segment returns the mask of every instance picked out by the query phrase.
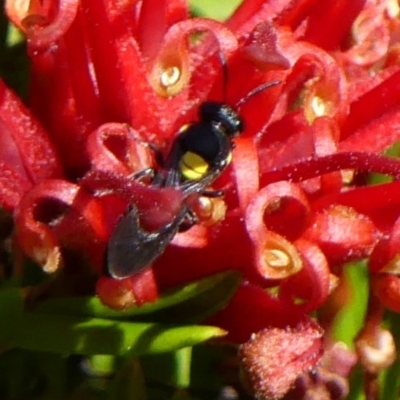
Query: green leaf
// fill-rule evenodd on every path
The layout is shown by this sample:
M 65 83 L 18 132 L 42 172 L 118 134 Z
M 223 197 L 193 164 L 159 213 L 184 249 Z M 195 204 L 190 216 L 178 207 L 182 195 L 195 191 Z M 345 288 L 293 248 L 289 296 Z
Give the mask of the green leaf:
M 0 290 L 0 347 L 7 346 L 9 342 L 13 336 L 17 328 L 18 323 L 23 311 L 23 301 L 24 301 L 21 290 L 15 288 L 6 289 Z
M 164 353 L 160 355 L 150 355 L 141 358 L 141 362 L 143 370 L 149 383 L 154 386 L 158 385 L 183 389 L 188 388 L 191 383 L 191 367 L 193 347 L 186 347 L 178 350 L 174 352 Z
M 393 364 L 393 365 L 381 372 L 379 379 L 380 385 L 380 398 L 387 400 L 395 400 L 399 398 L 398 393 L 400 385 L 400 361 L 397 359 Z M 387 311 L 385 314 L 385 327 L 390 330 L 392 334 L 395 341 L 396 348 L 398 349 L 400 345 L 400 319 L 399 314 L 392 312 Z
M 5 13 L 0 12 L 0 76 L 5 82 L 25 98 L 27 93 L 29 72 L 29 65 L 24 38 L 21 34 L 7 19 Z
M 364 325 L 364 320 L 366 313 L 368 298 L 368 289 L 369 283 L 368 270 L 366 265 L 366 261 L 356 262 L 344 266 L 342 280 L 348 288 L 347 293 L 348 298 L 346 304 L 341 309 L 335 318 L 334 329 L 333 335 L 336 340 L 344 342 L 348 346 L 352 348 L 354 345 L 354 340 L 360 330 Z
M 355 369 L 351 373 L 349 382 L 350 384 L 350 390 L 349 394 L 346 399 L 347 400 L 365 400 L 365 396 L 363 388 L 364 382 L 364 377 L 362 367 L 358 364 Z
M 243 0 L 220 0 L 217 2 L 214 0 L 191 0 L 190 3 L 192 13 L 196 16 L 208 17 L 223 21 L 225 20 L 232 14 L 242 1 Z
M 120 369 L 115 377 L 108 390 L 109 393 L 108 400 L 124 400 L 128 399 L 141 400 L 147 400 L 146 385 L 145 378 L 142 372 L 138 358 L 130 358 Z
M 226 305 L 235 292 L 240 282 L 240 274 L 235 271 L 226 271 L 191 283 L 173 291 L 162 294 L 156 302 L 137 307 L 122 311 L 115 311 L 103 305 L 97 297 L 68 298 L 47 300 L 37 307 L 36 311 L 42 313 L 77 315 L 81 316 L 123 320 L 157 321 L 170 322 L 193 322 L 198 321 L 214 313 Z
M 393 365 L 389 368 L 385 369 L 382 373 L 380 377 L 380 398 L 387 400 L 395 400 L 399 399 L 398 391 L 400 384 L 400 361 L 396 360 Z
M 100 354 L 121 355 L 125 354 L 138 355 L 160 353 L 194 345 L 224 335 L 226 332 L 216 327 L 191 325 L 171 325 L 152 323 L 123 322 L 94 318 L 86 318 L 62 315 L 31 313 L 25 313 L 20 320 L 19 328 L 13 338 L 12 344 L 16 347 L 29 350 L 51 352 L 65 354 L 78 354 L 89 355 Z
M 30 399 L 37 395 L 42 393 L 43 381 L 43 377 L 36 361 L 35 354 L 14 349 L 3 353 L 0 355 L 0 399 Z
M 217 399 L 222 389 L 226 384 L 226 368 L 228 368 L 232 376 L 238 372 L 238 368 L 234 366 L 227 367 L 228 360 L 236 359 L 238 349 L 234 346 L 217 346 L 212 343 L 206 343 L 190 348 L 182 349 L 176 352 L 156 355 L 149 355 L 141 358 L 141 363 L 149 388 L 172 388 L 188 389 L 192 393 L 207 393 L 207 398 Z M 155 395 L 154 400 L 162 397 Z

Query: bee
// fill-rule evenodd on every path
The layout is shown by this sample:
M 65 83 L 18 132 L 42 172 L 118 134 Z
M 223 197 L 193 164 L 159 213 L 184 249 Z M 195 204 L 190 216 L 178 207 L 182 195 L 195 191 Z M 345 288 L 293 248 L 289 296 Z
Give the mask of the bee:
M 182 203 L 179 211 L 173 219 L 159 229 L 152 231 L 147 231 L 141 226 L 138 209 L 133 203 L 126 214 L 118 221 L 117 226 L 110 238 L 107 249 L 107 268 L 110 275 L 116 279 L 123 279 L 134 275 L 143 270 L 162 254 L 175 235 L 185 223 L 193 224 L 196 220 L 187 199 L 193 195 L 214 197 L 223 195 L 222 191 L 211 191 L 207 189 L 222 173 L 232 160 L 232 151 L 234 147 L 234 138 L 238 137 L 244 130 L 244 123 L 237 110 L 251 97 L 264 90 L 280 83 L 279 81 L 273 81 L 257 87 L 250 92 L 233 107 L 222 102 L 206 101 L 199 106 L 198 113 L 198 120 L 182 127 L 173 142 L 166 158 L 162 162 L 162 167 L 157 171 L 150 169 L 140 172 L 136 178 L 151 175 L 151 185 L 155 187 L 171 187 L 182 191 Z

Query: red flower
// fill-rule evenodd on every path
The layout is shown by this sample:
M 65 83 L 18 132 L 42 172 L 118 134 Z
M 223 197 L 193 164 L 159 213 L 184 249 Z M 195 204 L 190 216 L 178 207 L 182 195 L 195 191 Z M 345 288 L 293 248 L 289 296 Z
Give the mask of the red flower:
M 104 276 L 104 254 L 110 235 L 130 203 L 139 209 L 141 226 L 154 231 L 175 217 L 182 200 L 180 188 L 159 189 L 132 179 L 133 175 L 156 163 L 148 142 L 166 153 L 183 125 L 197 119 L 197 106 L 211 99 L 233 105 L 240 103 L 239 111 L 245 122 L 245 132 L 236 140 L 232 163 L 213 185 L 213 189 L 224 191 L 224 200 L 207 199 L 192 206 L 202 223 L 174 237 L 171 244 L 149 269 L 123 281 L 101 276 L 96 289 L 104 302 L 118 309 L 156 299 L 158 291 L 223 270 L 241 270 L 244 282 L 227 308 L 212 318 L 212 322 L 228 329 L 232 340 L 245 343 L 253 333 L 268 327 L 286 328 L 311 323 L 308 314 L 323 305 L 336 284 L 338 267 L 347 261 L 369 257 L 375 293 L 385 307 L 400 310 L 400 287 L 396 273 L 399 202 L 400 161 L 379 154 L 399 140 L 400 69 L 397 41 L 400 25 L 385 3 L 377 0 L 332 0 L 321 2 L 313 0 L 245 1 L 225 25 L 208 19 L 189 18 L 186 1 L 116 1 L 70 0 L 31 2 L 29 10 L 20 9 L 17 2 L 7 0 L 7 12 L 14 23 L 26 32 L 32 67 L 29 112 L 4 85 L 0 86 L 0 117 L 3 141 L 1 156 L 0 200 L 3 207 L 14 213 L 19 243 L 24 252 L 51 273 L 63 265 L 65 273 L 90 265 L 91 271 Z M 390 175 L 394 181 L 372 187 L 366 177 L 370 171 Z M 246 99 L 249 92 L 265 83 L 277 80 L 281 83 Z M 226 60 L 226 74 L 220 57 Z
M 263 330 L 254 335 L 248 342 L 241 346 L 239 354 L 244 367 L 245 380 L 249 380 L 248 385 L 253 388 L 257 398 L 266 399 L 282 398 L 294 383 L 297 377 L 316 363 L 320 359 L 321 347 L 322 331 L 314 325 L 310 324 L 300 324 L 294 328 L 285 330 L 275 328 L 271 328 Z

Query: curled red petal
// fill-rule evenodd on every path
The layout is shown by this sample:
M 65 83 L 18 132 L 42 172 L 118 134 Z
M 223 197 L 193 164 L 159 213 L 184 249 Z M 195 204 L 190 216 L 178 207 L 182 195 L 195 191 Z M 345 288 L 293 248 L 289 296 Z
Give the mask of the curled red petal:
M 267 186 L 260 190 L 248 207 L 246 213 L 246 224 L 250 237 L 256 242 L 260 233 L 264 230 L 272 230 L 288 238 L 294 239 L 300 235 L 307 225 L 310 217 L 310 207 L 307 198 L 299 186 L 286 182 L 278 182 Z
M 87 152 L 93 169 L 103 171 L 107 171 L 118 174 L 127 175 L 144 170 L 150 166 L 152 160 L 145 142 L 141 138 L 139 133 L 131 128 L 126 124 L 112 123 L 108 123 L 102 125 L 89 135 L 87 142 Z
M 349 115 L 342 129 L 342 139 L 344 139 L 362 126 L 380 117 L 386 113 L 392 111 L 392 109 L 400 104 L 400 71 L 395 72 L 388 78 L 373 89 L 366 93 L 350 105 Z
M 204 18 L 193 18 L 187 20 L 181 21 L 173 25 L 167 32 L 165 36 L 161 47 L 159 51 L 159 57 L 164 54 L 171 45 L 175 44 L 175 46 L 184 45 L 184 42 L 189 34 L 201 32 L 208 32 L 217 40 L 210 42 L 206 40 L 200 45 L 206 47 L 211 45 L 211 49 L 215 51 L 220 51 L 227 61 L 237 48 L 238 45 L 237 40 L 233 32 L 228 29 L 225 25 L 215 20 Z
M 153 58 L 157 52 L 160 46 L 163 37 L 168 28 L 167 21 L 167 12 L 168 2 L 164 0 L 146 0 L 142 2 L 139 15 L 136 38 L 142 53 L 147 58 Z
M 365 5 L 354 21 L 351 29 L 352 37 L 352 46 L 343 54 L 348 63 L 353 64 L 368 66 L 387 56 L 390 44 L 390 24 L 387 15 L 388 14 L 387 5 L 383 2 L 376 2 L 366 1 Z
M 310 125 L 306 119 L 302 110 L 294 110 L 296 111 L 281 112 L 285 114 L 269 124 L 265 132 L 261 132 L 258 136 L 258 150 L 261 152 L 270 150 L 269 148 L 274 147 L 276 151 L 283 145 L 293 136 L 300 132 L 305 136 L 307 136 L 310 129 Z M 263 167 L 263 170 L 271 169 L 275 164 L 271 162 L 268 157 L 260 157 L 260 163 Z M 287 105 L 285 104 L 285 110 Z
M 389 235 L 382 237 L 374 248 L 373 252 L 369 260 L 369 268 L 371 272 L 378 273 L 380 272 L 385 273 L 398 274 L 400 267 L 399 249 L 400 247 L 400 218 L 397 217 L 399 213 L 399 209 L 393 211 L 397 218 L 393 223 L 391 220 L 388 224 Z
M 292 275 L 280 283 L 279 288 L 279 298 L 283 301 L 291 302 L 294 306 L 307 313 L 316 309 L 326 301 L 330 292 L 330 271 L 328 263 L 322 251 L 314 244 L 303 239 L 299 239 L 294 243 L 300 254 L 303 261 L 303 268 L 296 274 Z
M 268 142 L 268 133 L 262 137 L 259 150 L 260 166 L 262 171 L 267 171 L 273 169 L 277 170 L 281 165 L 283 170 L 285 165 L 293 165 L 292 172 L 286 179 L 295 180 L 295 174 L 301 171 L 296 161 L 301 165 L 303 161 L 312 155 L 316 155 L 323 156 L 327 154 L 334 154 L 336 151 L 336 139 L 338 132 L 338 128 L 334 122 L 328 117 L 320 117 L 315 120 L 313 124 L 309 126 L 297 113 L 289 114 L 278 123 L 271 125 L 271 133 L 278 135 L 277 128 L 294 128 L 294 134 L 285 140 L 281 139 L 264 147 Z M 329 192 L 339 191 L 342 186 L 342 181 L 340 173 L 324 174 L 322 170 L 318 169 L 313 169 L 314 175 L 318 179 L 309 179 L 301 185 L 308 194 L 315 194 L 321 190 Z M 295 128 L 302 127 L 300 132 Z M 288 134 L 282 134 L 283 138 Z M 272 170 L 266 174 L 272 174 Z M 275 140 L 279 138 L 274 135 Z
M 389 242 L 389 238 L 384 236 L 377 242 L 369 258 L 368 262 L 368 266 L 371 272 L 376 273 L 384 269 L 386 265 L 390 262 L 391 258 L 389 254 L 390 253 Z
M 289 5 L 287 0 L 277 0 L 271 1 L 259 0 L 243 1 L 227 22 L 228 27 L 234 31 L 238 37 L 244 37 L 251 32 L 258 23 L 273 19 L 286 8 L 292 8 L 294 4 L 302 1 L 291 1 Z M 311 0 L 315 2 L 317 0 Z
M 62 173 L 59 159 L 47 133 L 35 118 L 30 114 L 28 110 L 16 96 L 0 80 L 0 121 L 3 127 L 2 134 L 2 159 L 15 165 L 20 164 L 19 171 L 25 170 L 25 173 L 31 182 L 38 182 L 43 179 L 54 177 L 59 177 Z M 16 153 L 18 148 L 18 156 Z
M 302 39 L 313 43 L 322 48 L 329 50 L 333 50 L 342 45 L 355 19 L 364 6 L 366 0 L 354 0 L 350 3 L 346 0 L 325 0 L 323 3 L 319 2 L 311 9 L 307 19 L 307 26 Z
M 87 0 L 81 0 L 78 14 L 77 23 L 75 27 L 82 39 L 74 44 L 79 48 L 83 47 L 89 59 L 88 63 L 91 69 L 91 76 L 97 93 L 100 111 L 101 122 L 120 121 L 128 122 L 138 128 L 137 120 L 149 118 L 149 102 L 151 98 L 152 91 L 145 74 L 144 60 L 140 53 L 139 46 L 132 36 L 132 30 L 135 24 L 134 13 L 134 8 L 128 11 L 134 15 L 127 19 L 127 10 L 123 7 L 115 7 L 113 3 L 94 2 Z M 67 54 L 71 57 L 75 57 L 71 48 L 72 52 Z M 85 93 L 81 93 L 82 98 L 86 97 Z M 107 57 L 103 57 L 106 49 Z M 68 43 L 72 46 L 72 40 Z M 87 68 L 87 64 L 81 67 Z M 140 103 L 145 105 L 140 107 Z M 134 3 L 130 2 L 131 7 Z
M 151 268 L 148 268 L 129 278 L 118 280 L 103 276 L 96 282 L 96 292 L 103 304 L 113 309 L 121 310 L 129 308 L 133 306 L 139 306 L 143 304 L 156 301 L 158 297 L 158 291 L 154 276 Z
M 79 3 L 79 0 L 68 0 L 58 1 L 57 15 L 34 14 L 39 10 L 35 9 L 29 9 L 25 10 L 21 7 L 16 6 L 18 2 L 8 0 L 6 8 L 11 20 L 21 28 L 26 31 L 29 46 L 32 51 L 38 51 L 46 49 L 56 44 L 57 40 L 64 35 L 71 25 L 76 15 Z
M 339 150 L 345 152 L 354 150 L 373 153 L 379 153 L 384 151 L 387 149 L 400 139 L 400 116 L 397 108 L 378 116 L 352 133 L 339 143 Z
M 64 45 L 59 44 L 54 50 L 40 54 L 36 54 L 31 57 L 32 65 L 32 77 L 30 97 L 30 107 L 47 128 L 57 149 L 66 171 L 69 176 L 80 176 L 88 167 L 88 161 L 84 150 L 84 142 L 88 134 L 92 131 L 99 119 L 89 120 L 91 115 L 84 115 L 82 109 L 78 109 L 77 96 L 74 92 L 75 88 L 71 79 L 71 66 L 68 60 Z M 81 105 L 85 100 L 89 102 L 89 96 L 85 94 L 78 101 Z
M 286 82 L 274 113 L 276 119 L 294 106 L 298 107 L 299 101 L 302 106 L 306 117 L 310 124 L 315 118 L 323 116 L 336 117 L 340 122 L 347 116 L 348 106 L 347 82 L 338 62 L 331 56 L 318 47 L 300 41 L 296 41 L 291 38 L 291 40 L 282 41 L 282 50 L 293 66 L 286 79 Z
M 254 29 L 244 45 L 240 50 L 245 57 L 250 60 L 261 69 L 265 70 L 268 69 L 286 69 L 290 67 L 290 64 L 282 52 L 278 47 L 278 33 L 276 27 L 271 22 L 267 21 L 259 24 Z
M 162 117 L 157 120 L 159 126 L 157 131 L 160 137 L 166 138 L 180 128 L 177 123 L 181 120 L 178 115 L 184 115 L 193 107 L 193 103 L 187 101 L 188 96 L 193 97 L 195 102 L 199 102 L 199 97 L 206 89 L 210 90 L 212 81 L 208 80 L 202 80 L 206 87 L 200 87 L 197 81 L 205 71 L 213 77 L 222 70 L 219 56 L 210 58 L 210 54 L 221 54 L 227 61 L 237 48 L 237 41 L 235 35 L 221 23 L 213 20 L 202 18 L 194 18 L 178 22 L 168 29 L 164 37 L 157 54 L 150 64 L 148 78 L 154 90 L 163 96 L 158 102 L 158 111 Z M 206 33 L 198 47 L 192 48 L 188 45 L 188 37 L 196 33 Z M 202 56 L 203 61 L 201 66 L 194 65 L 197 57 L 203 47 L 207 52 L 207 56 Z M 192 80 L 194 84 L 191 89 L 188 84 Z M 191 70 L 195 66 L 193 77 Z M 218 64 L 214 65 L 217 59 Z M 167 96 L 168 101 L 164 100 Z
M 60 180 L 47 180 L 38 184 L 24 196 L 16 211 L 17 237 L 23 251 L 37 262 L 48 272 L 53 272 L 61 265 L 62 259 L 55 264 L 52 256 L 56 250 L 59 254 L 62 248 L 71 250 L 82 254 L 90 260 L 92 265 L 98 270 L 102 270 L 104 249 L 110 233 L 107 218 L 104 214 L 104 210 L 99 200 L 94 198 L 79 186 Z
M 170 26 L 184 19 L 188 18 L 189 14 L 189 6 L 186 0 L 170 0 L 167 4 L 167 24 Z
M 1 129 L 0 152 L 2 167 L 0 197 L 2 205 L 8 209 L 13 209 L 17 204 L 23 194 L 29 189 L 31 185 L 47 178 L 58 177 L 62 175 L 61 165 L 56 152 L 46 132 L 38 122 L 29 112 L 17 97 L 0 80 L 0 123 Z
M 319 0 L 292 0 L 280 14 L 277 19 L 281 25 L 289 25 L 293 31 L 305 20 L 306 20 L 308 15 L 311 14 L 316 5 L 318 4 Z
M 396 181 L 388 183 L 355 188 L 350 190 L 321 197 L 313 203 L 313 210 L 320 210 L 325 208 L 334 203 L 353 208 L 359 213 L 368 216 L 380 230 L 388 234 L 392 229 L 395 222 L 398 218 L 400 210 L 400 182 Z M 397 164 L 397 160 L 388 158 L 388 162 L 395 161 Z
M 231 216 L 229 213 L 223 221 L 208 228 L 195 226 L 184 234 L 178 234 L 171 245 L 166 250 L 164 254 L 157 259 L 154 265 L 154 270 L 157 276 L 157 281 L 163 289 L 183 284 L 211 274 L 229 269 L 240 270 L 246 278 L 260 281 L 260 275 L 254 271 L 249 256 L 252 252 L 252 246 L 244 226 L 241 214 L 233 212 Z
M 371 288 L 374 295 L 378 297 L 383 306 L 397 313 L 400 312 L 400 277 L 390 274 L 377 274 L 372 277 L 371 284 Z
M 243 343 L 250 339 L 251 335 L 264 329 L 272 326 L 278 328 L 292 327 L 302 322 L 313 324 L 311 318 L 295 309 L 288 304 L 274 297 L 258 285 L 244 283 L 239 288 L 226 308 L 209 318 L 207 322 L 220 327 L 228 331 L 228 335 L 227 339 L 236 343 Z
M 306 227 L 309 209 L 308 202 L 302 191 L 295 185 L 284 182 L 279 182 L 263 188 L 249 205 L 246 212 L 246 227 L 254 247 L 254 260 L 255 266 L 260 274 L 267 279 L 281 279 L 297 273 L 302 267 L 302 260 L 294 246 L 286 238 L 294 238 Z M 293 218 L 294 223 L 289 222 Z M 296 230 L 291 229 L 296 226 Z
M 400 245 L 400 218 L 397 218 L 397 219 L 393 225 L 392 230 L 389 237 L 389 257 L 392 258 L 398 256 Z
M 257 150 L 253 140 L 249 138 L 240 138 L 235 141 L 235 147 L 233 159 L 234 178 L 236 182 L 236 188 L 240 206 L 244 210 L 252 199 L 257 194 L 259 187 L 259 178 L 258 163 Z
M 153 302 L 157 300 L 158 296 L 158 291 L 157 284 L 155 280 L 155 277 L 151 268 L 149 268 L 136 275 L 130 278 L 132 282 L 132 290 L 134 294 L 136 300 L 136 304 L 140 306 L 146 303 Z
M 149 59 L 153 58 L 157 52 L 161 43 L 163 37 L 168 28 L 180 21 L 188 18 L 188 5 L 187 1 L 181 0 L 168 1 L 150 0 L 146 0 L 141 3 L 140 12 L 135 30 L 135 37 L 136 37 L 141 50 L 144 56 Z M 129 14 L 124 17 L 127 18 L 132 18 Z
M 2 208 L 8 211 L 12 211 L 16 208 L 24 194 L 30 189 L 32 184 L 28 179 L 13 168 L 1 161 L 0 162 L 0 168 L 1 172 L 0 177 L 0 203 Z
M 350 259 L 366 257 L 371 253 L 373 247 L 378 240 L 379 234 L 374 224 L 367 216 L 357 213 L 354 209 L 340 205 L 332 205 L 320 213 L 314 213 L 310 226 L 305 233 L 304 237 L 318 244 L 328 258 L 337 262 L 343 262 Z
M 110 33 L 97 32 L 99 28 L 87 27 L 90 31 L 90 45 L 95 46 L 94 56 L 95 60 L 94 65 L 97 72 L 97 78 L 99 86 L 102 110 L 108 117 L 105 121 L 128 121 L 132 127 L 140 128 L 147 140 L 155 142 L 157 133 L 166 128 L 160 122 L 158 111 L 164 100 L 156 95 L 148 78 L 149 72 L 138 44 L 132 37 L 129 24 L 130 19 L 102 22 L 110 25 Z M 112 42 L 110 59 L 104 63 L 103 48 L 97 37 L 99 33 Z M 92 19 L 96 21 L 104 17 L 98 14 L 97 10 L 92 10 L 93 14 Z M 124 51 L 120 51 L 123 47 Z M 113 74 L 110 78 L 109 74 Z

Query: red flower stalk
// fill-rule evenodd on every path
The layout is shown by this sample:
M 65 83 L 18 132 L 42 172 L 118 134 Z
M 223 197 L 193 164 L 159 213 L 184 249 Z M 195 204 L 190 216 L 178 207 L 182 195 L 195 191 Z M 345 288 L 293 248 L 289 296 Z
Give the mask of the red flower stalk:
M 212 322 L 229 329 L 229 338 L 240 343 L 250 340 L 251 334 L 268 328 L 277 337 L 287 329 L 311 322 L 307 314 L 323 305 L 332 289 L 336 270 L 346 261 L 369 257 L 375 293 L 385 307 L 400 310 L 400 286 L 393 271 L 397 265 L 400 161 L 379 154 L 399 140 L 400 69 L 397 41 L 400 25 L 382 2 L 370 0 L 321 2 L 314 0 L 245 0 L 226 24 L 206 19 L 188 18 L 187 4 L 184 0 L 132 1 L 57 0 L 31 1 L 28 9 L 22 9 L 17 1 L 7 0 L 8 17 L 26 33 L 32 66 L 29 112 L 4 85 L 0 85 L 0 123 L 2 127 L 0 205 L 14 213 L 18 242 L 23 251 L 51 273 L 62 267 L 66 274 L 88 264 L 98 278 L 97 291 L 103 302 L 117 309 L 157 299 L 158 291 L 223 270 L 234 269 L 242 272 L 243 284 L 226 309 L 212 318 Z M 224 200 L 196 197 L 189 204 L 201 221 L 187 232 L 176 234 L 167 250 L 145 271 L 118 281 L 104 275 L 105 248 L 116 225 L 129 206 L 137 207 L 142 229 L 156 231 L 174 219 L 184 200 L 181 187 L 157 188 L 148 181 L 134 180 L 133 175 L 157 164 L 155 146 L 165 155 L 184 124 L 197 119 L 198 105 L 214 99 L 238 107 L 246 126 L 242 136 L 236 139 L 232 163 L 211 187 L 224 192 Z M 385 173 L 395 180 L 381 185 L 368 186 L 367 173 Z M 277 81 L 281 83 L 247 98 L 248 93 L 266 82 Z M 305 359 L 302 368 L 312 367 L 318 359 L 318 345 L 310 362 Z M 309 335 L 301 330 L 296 335 Z

